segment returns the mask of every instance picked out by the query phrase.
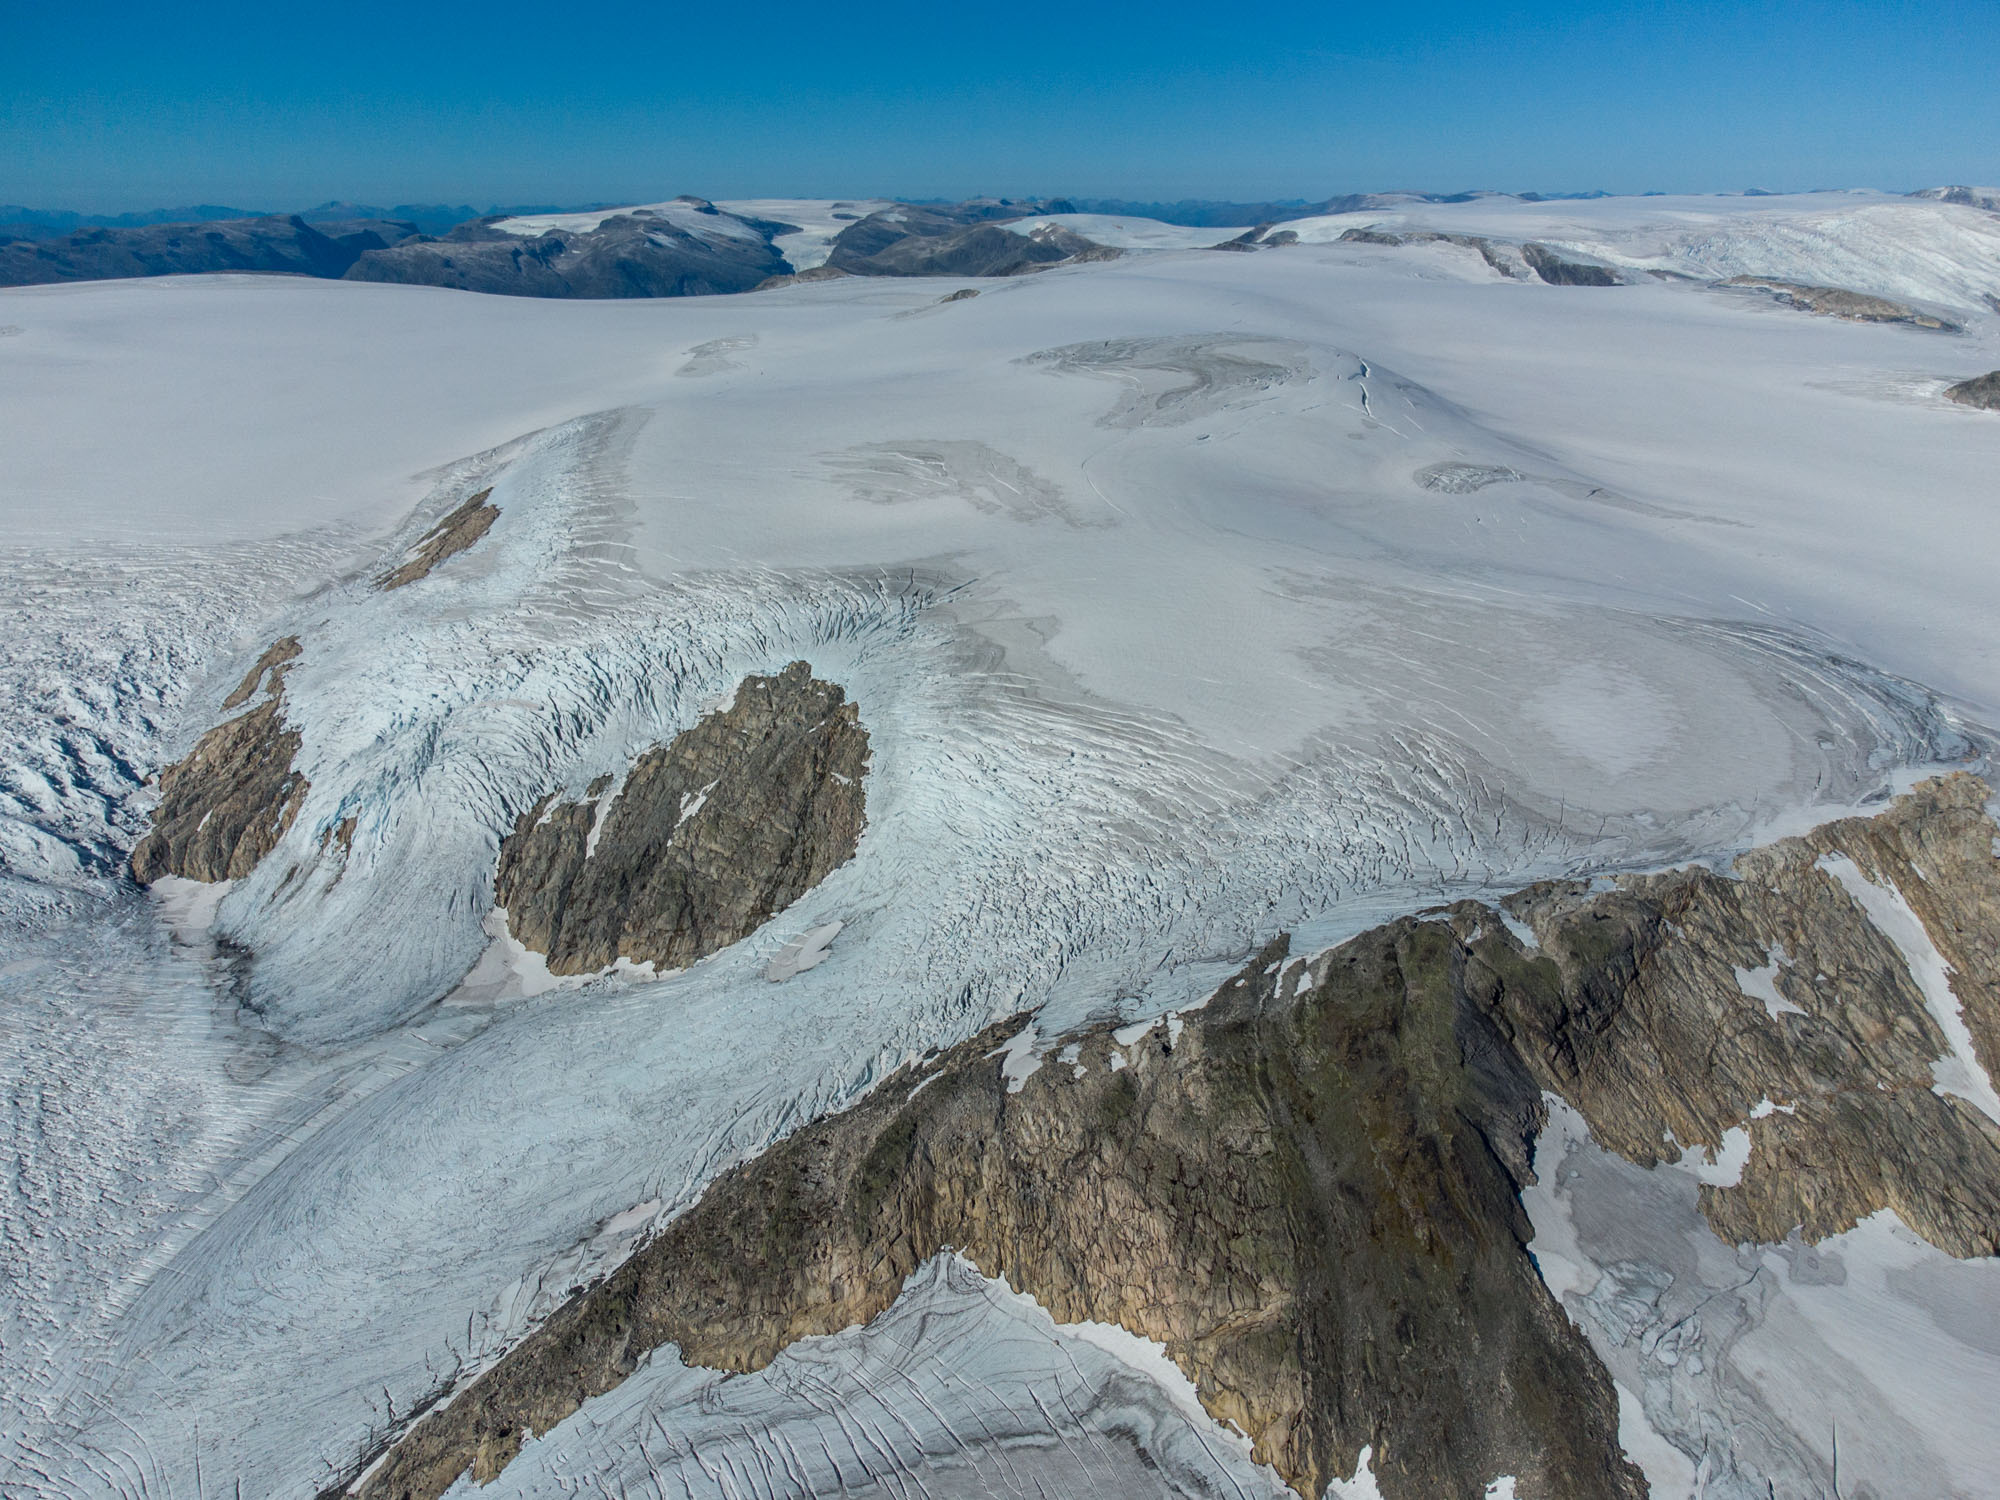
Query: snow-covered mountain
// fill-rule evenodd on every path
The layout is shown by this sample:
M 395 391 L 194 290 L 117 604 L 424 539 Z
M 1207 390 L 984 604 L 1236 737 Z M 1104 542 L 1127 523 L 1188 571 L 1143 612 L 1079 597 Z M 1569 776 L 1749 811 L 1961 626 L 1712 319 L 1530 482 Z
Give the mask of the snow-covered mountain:
M 1874 1492 L 1985 1494 L 1998 1467 L 2000 1266 L 1973 1238 L 2000 1210 L 1966 1187 L 1970 1225 L 1914 1206 L 1935 1164 L 1908 1140 L 1880 1204 L 1807 1125 L 1865 1088 L 1947 1114 L 1983 1150 L 1990 1068 L 1984 802 L 1965 782 L 1892 803 L 1930 771 L 1989 772 L 2000 699 L 1993 495 L 2000 417 L 1943 393 L 2000 365 L 1998 219 L 1969 204 L 1864 194 L 1791 198 L 1408 202 L 1250 231 L 1034 212 L 909 218 L 882 202 L 686 204 L 490 224 L 463 244 L 485 266 L 605 235 L 659 236 L 738 275 L 843 270 L 742 296 L 578 301 L 343 280 L 205 275 L 0 292 L 8 658 L 0 668 L 0 1031 L 8 1083 L 0 1489 L 29 1496 L 341 1493 L 392 1446 L 507 1494 L 1164 1493 L 1413 1493 L 1398 1420 L 1354 1417 L 1381 1391 L 1421 1391 L 1384 1337 L 1289 1447 L 1272 1389 L 1209 1356 L 1292 1304 L 1282 1276 L 1197 1351 L 1155 1258 L 1123 1323 L 1061 1290 L 1045 1248 L 947 1235 L 1066 1199 L 1053 1159 L 1001 1149 L 981 1118 L 1071 1128 L 1128 1071 L 1197 1065 L 1246 994 L 1298 1003 L 1366 951 L 1440 963 L 1420 1085 L 1352 1097 L 1432 1100 L 1466 1069 L 1466 1132 L 1384 1126 L 1374 1143 L 1490 1140 L 1495 1158 L 1398 1182 L 1510 1184 L 1486 1224 L 1545 1344 L 1605 1472 L 1659 1495 L 1813 1494 Z M 909 1282 L 841 1285 L 743 1235 L 786 1195 L 704 1192 L 876 1118 L 967 1133 L 923 1183 L 885 1154 L 841 1206 L 969 1202 L 942 1166 L 983 1158 L 1049 1173 L 979 1199 L 997 1218 L 911 1221 Z M 721 1246 L 822 1306 L 873 1311 L 689 1357 L 648 1322 L 580 1382 L 519 1377 L 619 1265 L 716 1277 Z M 1635 1026 L 1680 1075 L 1663 1027 L 1712 1002 L 1732 1044 L 1664 1128 L 1597 1072 L 1558 1079 L 1560 1024 Z M 999 236 L 1065 251 L 1035 275 L 915 277 L 861 264 Z M 674 871 L 559 955 L 496 906 L 496 873 L 550 932 L 584 866 L 616 857 L 576 916 L 604 922 L 616 889 Z M 1840 1210 L 1792 1239 L 1721 1191 L 1785 1181 L 1780 1159 Z M 1928 307 L 1960 331 L 1816 314 L 1738 276 Z M 1557 1439 L 1467 1397 L 1453 1474 Z M 1067 1231 L 1152 1222 L 1109 1175 L 1078 1157 Z M 1561 985 L 1479 988 L 1458 954 L 1559 970 L 1600 922 L 1625 924 Z M 151 829 L 196 872 L 137 886 L 128 860 Z M 1235 1101 L 1211 1141 L 1250 1152 L 1284 1125 Z M 1830 835 L 1714 876 L 1751 845 L 1885 808 Z M 1487 1494 L 1557 1492 L 1524 1461 L 1477 1475 Z M 478 1430 L 496 1385 L 552 1415 Z M 1543 276 L 1525 247 L 1615 273 L 1589 286 Z M 1693 862 L 1705 872 L 1620 887 L 1610 876 Z M 1630 952 L 1660 958 L 1658 990 L 1633 989 Z M 715 1237 L 668 1232 L 701 1203 Z

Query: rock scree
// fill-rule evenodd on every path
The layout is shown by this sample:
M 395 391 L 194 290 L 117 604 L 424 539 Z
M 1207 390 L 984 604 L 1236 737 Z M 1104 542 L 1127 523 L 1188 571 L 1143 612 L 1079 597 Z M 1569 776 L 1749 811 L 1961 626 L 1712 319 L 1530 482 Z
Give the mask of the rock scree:
M 160 773 L 161 800 L 150 831 L 133 850 L 129 866 L 135 879 L 146 885 L 170 875 L 208 882 L 237 879 L 249 874 L 291 826 L 310 785 L 291 765 L 302 739 L 282 718 L 283 678 L 302 650 L 296 637 L 285 637 L 268 648 L 223 703 L 225 709 L 239 708 L 263 690 L 263 703 L 206 731 L 186 757 Z
M 498 508 L 489 503 L 492 490 L 488 487 L 473 494 L 441 520 L 419 540 L 404 563 L 376 579 L 376 587 L 384 591 L 397 589 L 426 577 L 445 560 L 468 549 L 485 535 L 499 515 Z
M 639 757 L 620 787 L 601 777 L 579 802 L 545 796 L 523 814 L 501 845 L 494 892 L 515 939 L 544 956 L 552 973 L 570 975 L 596 972 L 622 958 L 667 969 L 684 966 L 746 937 L 852 857 L 864 824 L 868 735 L 840 686 L 814 678 L 810 664 L 797 660 L 777 675 L 745 678 L 730 705 Z
M 402 1437 L 359 1489 L 369 1500 L 433 1498 L 468 1472 L 480 1483 L 667 1342 L 692 1364 L 737 1371 L 761 1368 L 794 1340 L 867 1322 L 890 1305 L 909 1273 L 947 1247 L 1037 1299 L 1060 1321 L 1108 1321 L 1163 1344 L 1213 1415 L 1237 1424 L 1298 1494 L 1314 1498 L 1372 1447 L 1375 1482 L 1389 1500 L 1479 1495 L 1504 1474 L 1527 1496 L 1639 1497 L 1645 1482 L 1622 1458 L 1612 1382 L 1536 1272 L 1520 1198 L 1550 1092 L 1579 1109 L 1599 1142 L 1646 1166 L 1747 1129 L 1751 1148 L 1739 1181 L 1705 1183 L 1700 1206 L 1725 1238 L 1771 1244 L 1798 1228 L 1818 1240 L 1887 1205 L 1952 1255 L 2000 1250 L 2000 1126 L 1932 1066 L 1955 1057 L 1989 1081 L 2000 1058 L 2000 864 L 1987 784 L 1963 772 L 1923 784 L 1876 817 L 1844 819 L 1741 857 L 1733 879 L 1705 869 L 1533 886 L 1492 907 L 1469 901 L 1394 921 L 1307 960 L 1276 939 L 1199 1009 L 1152 1024 L 1085 1031 L 1051 1064 L 1021 1017 L 995 1026 L 718 1178 L 686 1214 Z

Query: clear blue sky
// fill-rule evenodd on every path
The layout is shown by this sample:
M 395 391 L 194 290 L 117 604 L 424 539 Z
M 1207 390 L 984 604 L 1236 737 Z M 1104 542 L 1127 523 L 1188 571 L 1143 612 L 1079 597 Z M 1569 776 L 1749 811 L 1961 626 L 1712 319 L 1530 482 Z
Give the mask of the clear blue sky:
M 642 201 L 665 196 L 1054 194 L 1254 199 L 1400 187 L 1642 191 L 2000 183 L 2000 0 L 1797 4 L 1231 3 L 1227 0 L 1085 0 L 1081 3 L 644 4 L 402 3 L 61 5 L 52 0 L 0 0 L 0 201 L 102 212 L 200 202 L 290 209 L 334 197 L 370 202 Z

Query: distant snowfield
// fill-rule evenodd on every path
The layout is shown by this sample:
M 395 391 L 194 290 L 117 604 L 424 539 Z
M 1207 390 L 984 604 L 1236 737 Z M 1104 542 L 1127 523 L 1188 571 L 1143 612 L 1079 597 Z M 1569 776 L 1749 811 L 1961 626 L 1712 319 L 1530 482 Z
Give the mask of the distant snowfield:
M 254 277 L 0 291 L 0 389 L 10 662 L 0 664 L 0 1050 L 18 1101 L 10 1116 L 0 1488 L 33 1496 L 198 1493 L 311 1495 L 454 1371 L 478 1365 L 722 1169 L 930 1049 L 1031 1004 L 1045 1037 L 1114 1006 L 1134 1020 L 1190 1003 L 1276 929 L 1331 939 L 1410 906 L 1554 875 L 1718 853 L 1772 822 L 1869 794 L 1901 768 L 1970 755 L 2000 714 L 1994 491 L 2000 420 L 1941 400 L 1944 383 L 2000 365 L 2000 317 L 1958 301 L 1966 335 L 1840 323 L 1686 283 L 1571 289 L 1502 281 L 1468 251 L 1310 243 L 1248 254 L 1185 250 L 1141 224 L 1160 252 L 1000 282 L 841 280 L 728 298 L 586 304 Z M 867 830 L 855 860 L 752 938 L 684 973 L 531 993 L 488 948 L 495 841 L 538 795 L 617 771 L 742 677 L 801 656 L 848 686 L 873 737 Z M 255 653 L 284 632 L 306 645 L 286 691 L 312 789 L 291 833 L 200 930 L 113 878 L 145 815 L 141 776 L 184 748 Z M 1977 211 L 1857 195 L 1703 201 L 1732 234 L 1880 277 L 1941 292 L 1989 275 Z M 1436 226 L 1621 247 L 1638 264 L 1680 199 L 1411 207 Z M 379 595 L 364 581 L 469 489 L 490 485 L 501 515 L 487 539 L 416 587 Z M 613 1433 L 704 1388 L 658 1360 L 604 1411 Z M 521 1491 L 562 1483 L 590 1410 L 518 1465 Z M 764 976 L 786 944 L 839 922 L 839 941 L 780 985 Z M 842 221 L 777 203 L 724 205 L 829 238 Z M 990 1332 L 977 1287 L 938 1280 L 927 1293 Z M 353 816 L 354 854 L 336 867 L 321 835 Z M 1840 221 L 1814 238 L 1775 228 L 1824 211 Z

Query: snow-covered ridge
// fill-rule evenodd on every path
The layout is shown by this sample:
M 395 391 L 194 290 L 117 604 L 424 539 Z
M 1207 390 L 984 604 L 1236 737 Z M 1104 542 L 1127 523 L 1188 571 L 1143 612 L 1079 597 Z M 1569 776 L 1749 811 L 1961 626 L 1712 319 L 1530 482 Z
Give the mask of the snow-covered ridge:
M 1386 208 L 1285 221 L 1279 226 L 1307 244 L 1332 243 L 1351 230 L 1433 230 L 1512 242 L 1539 241 L 1615 267 L 1716 281 L 1751 276 L 1836 287 L 1975 313 L 1992 312 L 1988 299 L 2000 285 L 2000 218 L 1975 206 L 1860 191 L 1790 195 L 1640 197 L 1532 202 L 1495 195 L 1460 203 L 1411 202 Z M 1180 227 L 1143 219 L 1096 215 L 1062 215 L 1019 220 L 1009 226 L 1019 233 L 1052 222 L 1104 244 L 1127 250 L 1207 249 L 1232 238 L 1244 229 Z

